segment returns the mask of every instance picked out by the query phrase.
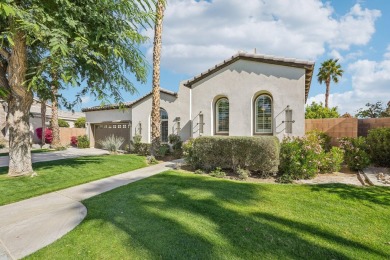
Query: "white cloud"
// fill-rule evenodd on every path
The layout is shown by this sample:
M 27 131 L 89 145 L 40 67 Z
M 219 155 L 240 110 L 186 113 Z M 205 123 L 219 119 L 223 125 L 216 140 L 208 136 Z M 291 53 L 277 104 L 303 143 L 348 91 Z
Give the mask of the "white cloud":
M 364 45 L 369 41 L 375 30 L 374 23 L 381 13 L 376 10 L 363 9 L 358 3 L 345 15 L 336 20 L 332 6 L 319 0 L 248 0 L 244 2 L 240 0 L 215 0 L 211 2 L 190 0 L 170 0 L 164 16 L 162 66 L 167 69 L 192 76 L 216 64 L 234 54 L 239 50 L 252 51 L 255 47 L 259 53 L 306 59 L 314 59 L 323 54 L 329 45 L 334 51 L 347 49 L 352 45 Z M 148 46 L 147 56 L 151 57 L 152 46 Z M 146 32 L 153 39 L 153 29 Z
M 390 47 L 388 47 L 387 51 L 384 55 L 384 59 L 381 61 L 359 60 L 349 65 L 347 70 L 352 76 L 352 90 L 342 93 L 335 93 L 330 95 L 330 106 L 338 106 L 340 113 L 348 112 L 354 114 L 360 108 L 364 107 L 366 103 L 374 103 L 381 100 L 383 104 L 387 104 L 390 99 Z M 324 102 L 324 94 L 319 94 L 319 95 L 309 98 L 307 103 L 309 104 L 313 101 L 320 102 Z
M 91 100 L 90 96 L 83 96 L 82 98 L 81 96 L 81 101 L 83 105 L 89 103 Z

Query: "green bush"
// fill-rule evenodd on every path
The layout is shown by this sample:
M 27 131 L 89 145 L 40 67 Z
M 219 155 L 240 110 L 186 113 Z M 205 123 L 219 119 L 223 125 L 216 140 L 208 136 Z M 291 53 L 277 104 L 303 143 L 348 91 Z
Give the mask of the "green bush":
M 216 177 L 218 178 L 222 178 L 226 176 L 226 173 L 223 171 L 222 170 L 220 167 L 216 167 L 216 169 L 210 172 L 210 176 Z
M 182 149 L 182 144 L 181 137 L 179 135 L 175 134 L 170 134 L 168 138 L 169 138 L 169 142 L 172 146 L 173 151 L 174 150 L 178 150 Z
M 187 141 L 183 144 L 184 154 L 187 163 L 196 169 L 201 169 L 209 171 L 217 167 L 221 167 L 225 169 L 230 169 L 237 170 L 239 167 L 251 171 L 257 171 L 263 173 L 273 173 L 277 172 L 279 161 L 279 151 L 278 138 L 271 136 L 260 136 L 258 137 L 201 137 Z
M 388 127 L 386 128 L 378 128 L 370 130 L 367 137 L 368 149 L 372 162 L 379 166 L 390 167 L 390 128 Z
M 78 136 L 77 139 L 77 147 L 80 148 L 88 148 L 90 147 L 90 143 L 88 138 L 87 135 L 81 135 L 83 136 Z
M 164 144 L 160 145 L 158 153 L 158 155 L 162 157 L 167 155 L 168 153 L 169 155 L 170 148 L 168 144 Z
M 238 176 L 241 180 L 245 180 L 249 178 L 250 174 L 251 173 L 247 170 L 246 169 L 238 168 L 236 171 L 236 172 Z
M 69 128 L 69 123 L 63 119 L 58 119 L 58 123 L 59 127 L 62 127 Z
M 327 134 L 324 132 L 317 130 L 313 130 L 308 132 L 307 131 L 306 135 L 309 139 L 318 139 L 319 142 L 324 151 L 328 152 L 330 151 L 332 147 L 331 142 L 331 137 Z M 316 140 L 312 140 L 314 141 Z
M 340 146 L 344 151 L 344 159 L 346 164 L 348 165 L 349 169 L 357 171 L 357 170 L 361 170 L 365 168 L 370 165 L 370 157 L 367 151 L 368 150 L 368 146 L 364 137 L 353 138 L 349 137 L 343 137 L 345 138 L 340 138 L 339 143 L 340 141 Z
M 339 171 L 344 160 L 344 151 L 340 148 L 336 147 L 332 147 L 330 151 L 328 153 L 324 153 L 324 155 L 322 158 L 320 168 L 320 172 L 323 173 L 330 173 Z
M 74 124 L 76 128 L 85 128 L 86 126 L 85 127 L 86 123 L 86 119 L 85 117 L 81 117 L 77 119 Z

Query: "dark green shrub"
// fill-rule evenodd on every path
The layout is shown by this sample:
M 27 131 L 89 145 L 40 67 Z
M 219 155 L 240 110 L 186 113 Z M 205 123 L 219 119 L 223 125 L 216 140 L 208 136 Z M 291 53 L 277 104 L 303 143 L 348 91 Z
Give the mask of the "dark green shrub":
M 256 171 L 264 173 L 276 173 L 279 162 L 279 151 L 278 138 L 271 136 L 261 136 L 259 137 L 201 137 L 187 141 L 183 144 L 184 154 L 187 163 L 188 163 L 196 169 L 201 169 L 209 171 L 217 167 L 221 167 L 225 169 L 230 169 L 237 170 L 239 167 L 251 171 Z
M 145 156 L 150 155 L 151 144 L 147 143 L 140 143 L 136 145 L 135 153 L 136 153 L 140 155 Z
M 170 148 L 168 144 L 164 144 L 160 145 L 158 153 L 158 155 L 162 157 L 167 155 L 168 153 L 169 155 Z
M 361 170 L 365 168 L 370 165 L 370 157 L 367 151 L 368 150 L 368 146 L 364 137 L 353 138 L 349 137 L 343 137 L 345 138 L 340 138 L 339 143 L 340 141 L 340 146 L 344 151 L 344 159 L 346 164 L 348 165 L 349 169 L 357 171 L 357 170 Z
M 88 138 L 87 135 L 81 135 L 83 136 L 78 136 L 77 139 L 77 147 L 80 148 L 88 148 L 90 147 L 90 143 Z
M 69 123 L 63 119 L 58 119 L 58 123 L 59 127 L 62 127 L 69 128 Z
M 332 147 L 330 151 L 328 153 L 324 153 L 324 154 L 321 161 L 320 170 L 321 173 L 330 173 L 339 171 L 344 160 L 344 151 L 340 148 L 336 147 Z
M 86 123 L 86 119 L 85 117 L 81 117 L 77 119 L 74 124 L 76 128 L 85 128 Z
M 181 137 L 179 135 L 175 134 L 170 134 L 168 138 L 169 138 L 169 142 L 172 146 L 173 151 L 174 150 L 177 150 L 182 149 L 182 144 Z
M 220 167 L 216 167 L 216 169 L 210 172 L 210 176 L 216 177 L 218 178 L 222 178 L 226 176 L 226 173 L 223 171 L 222 170 Z
M 390 167 L 390 128 L 378 128 L 370 130 L 367 137 L 368 149 L 372 162 L 379 166 Z

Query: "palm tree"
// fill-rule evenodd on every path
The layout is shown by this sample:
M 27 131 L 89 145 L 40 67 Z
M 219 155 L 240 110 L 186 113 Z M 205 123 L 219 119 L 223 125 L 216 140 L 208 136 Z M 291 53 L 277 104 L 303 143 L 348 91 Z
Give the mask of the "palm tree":
M 325 102 L 325 107 L 328 108 L 328 103 L 330 88 L 330 84 L 332 80 L 334 83 L 338 83 L 339 79 L 339 77 L 342 77 L 344 71 L 341 69 L 341 65 L 339 64 L 338 63 L 338 59 L 330 59 L 328 60 L 327 60 L 322 63 L 318 73 L 317 76 L 319 82 L 321 85 L 324 81 L 326 85 Z
M 156 12 L 154 34 L 153 59 L 153 78 L 152 101 L 152 113 L 151 117 L 152 121 L 152 138 L 151 155 L 156 156 L 159 148 L 160 142 L 160 127 L 161 123 L 160 118 L 160 61 L 161 55 L 163 20 L 165 5 L 165 0 L 157 0 L 156 5 Z

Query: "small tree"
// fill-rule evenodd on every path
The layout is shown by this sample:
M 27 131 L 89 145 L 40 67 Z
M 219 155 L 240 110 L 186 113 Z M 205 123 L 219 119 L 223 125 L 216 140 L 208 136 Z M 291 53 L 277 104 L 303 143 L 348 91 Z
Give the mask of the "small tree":
M 69 126 L 70 126 L 68 122 L 63 119 L 58 119 L 58 126 L 61 127 L 69 128 Z
M 81 117 L 79 118 L 75 121 L 74 126 L 77 128 L 85 128 L 86 126 L 86 119 L 85 117 Z
M 360 108 L 355 116 L 359 118 L 373 118 L 388 117 L 390 116 L 389 109 L 390 102 L 388 103 L 388 107 L 386 110 L 382 107 L 382 103 L 383 102 L 379 101 L 374 104 L 368 103 L 364 106 L 366 106 L 366 108 Z
M 313 119 L 332 118 L 339 118 L 340 116 L 337 110 L 337 107 L 329 108 L 323 106 L 322 102 L 319 103 L 319 104 L 315 102 L 312 102 L 312 104 L 306 107 L 305 116 L 306 119 Z

